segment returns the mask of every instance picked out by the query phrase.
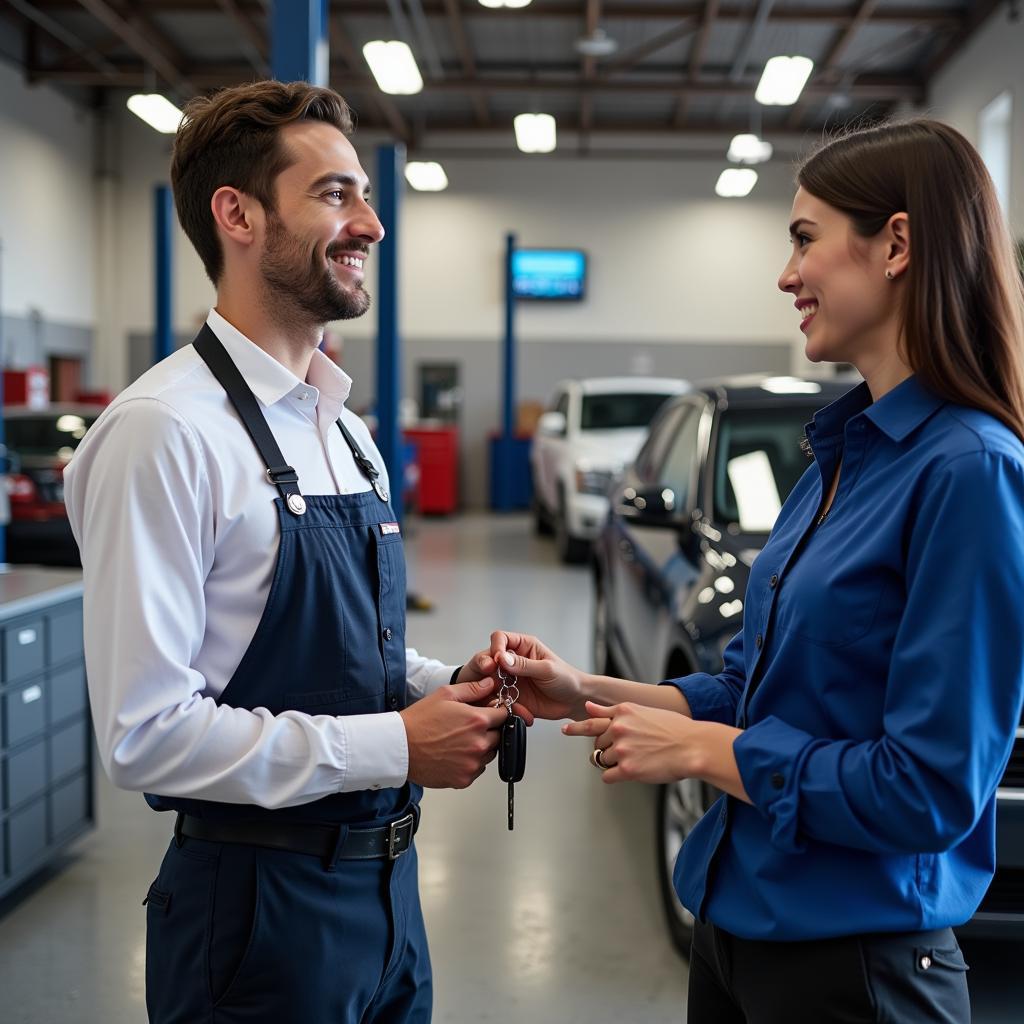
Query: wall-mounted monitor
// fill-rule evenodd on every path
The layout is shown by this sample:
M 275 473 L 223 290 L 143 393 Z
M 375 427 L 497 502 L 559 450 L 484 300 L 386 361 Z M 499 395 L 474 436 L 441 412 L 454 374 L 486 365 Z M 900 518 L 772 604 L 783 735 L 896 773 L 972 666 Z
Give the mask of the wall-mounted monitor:
M 513 291 L 516 298 L 532 300 L 577 301 L 584 298 L 586 281 L 586 252 L 576 249 L 552 249 L 517 249 L 513 251 L 512 260 Z

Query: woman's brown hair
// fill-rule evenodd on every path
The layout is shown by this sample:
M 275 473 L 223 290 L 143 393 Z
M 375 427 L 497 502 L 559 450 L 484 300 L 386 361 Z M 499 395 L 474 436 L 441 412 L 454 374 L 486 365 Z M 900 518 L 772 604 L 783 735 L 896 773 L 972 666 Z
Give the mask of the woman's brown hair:
M 858 234 L 872 238 L 895 212 L 905 212 L 909 218 L 911 251 L 902 317 L 904 358 L 926 388 L 946 401 L 990 412 L 1024 440 L 1024 291 L 1008 229 L 991 179 L 979 154 L 958 131 L 940 122 L 922 118 L 857 130 L 827 142 L 798 168 L 797 180 L 807 191 L 850 217 Z
M 173 147 L 171 180 L 179 221 L 202 260 L 206 273 L 216 286 L 223 270 L 223 254 L 211 210 L 211 198 L 218 188 L 229 185 L 259 200 L 269 213 L 275 210 L 274 180 L 293 160 L 279 139 L 279 131 L 283 126 L 306 119 L 328 123 L 347 135 L 353 131 L 352 115 L 346 103 L 338 93 L 302 82 L 261 81 L 225 89 L 207 97 L 198 97 L 187 104 Z

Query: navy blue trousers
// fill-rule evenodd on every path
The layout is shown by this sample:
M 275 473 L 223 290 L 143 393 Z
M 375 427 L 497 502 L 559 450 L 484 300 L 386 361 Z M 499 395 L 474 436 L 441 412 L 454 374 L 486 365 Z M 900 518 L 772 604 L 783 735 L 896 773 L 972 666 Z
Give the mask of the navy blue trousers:
M 691 1024 L 970 1024 L 971 1017 L 966 977 L 967 967 L 951 928 L 925 932 L 859 935 L 800 942 L 761 941 L 739 938 L 710 924 L 696 923 L 690 961 L 687 1021 Z
M 152 1024 L 427 1024 L 432 1017 L 432 988 L 429 955 L 418 894 L 416 849 L 395 860 L 339 861 L 331 871 L 317 857 L 236 844 L 223 844 L 185 838 L 180 848 L 173 839 L 147 898 L 147 1010 Z

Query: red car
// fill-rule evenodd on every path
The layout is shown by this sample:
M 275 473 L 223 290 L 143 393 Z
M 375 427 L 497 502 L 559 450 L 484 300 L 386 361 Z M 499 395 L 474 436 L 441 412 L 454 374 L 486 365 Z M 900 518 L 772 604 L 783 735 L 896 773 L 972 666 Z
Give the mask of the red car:
M 9 469 L 6 485 L 10 506 L 10 522 L 6 528 L 6 560 L 13 563 L 37 563 L 74 566 L 80 564 L 78 550 L 71 531 L 64 502 L 63 472 L 79 442 L 103 409 L 94 405 L 53 405 L 43 408 L 32 408 L 25 406 L 5 406 L 3 411 L 5 443 L 7 448 Z

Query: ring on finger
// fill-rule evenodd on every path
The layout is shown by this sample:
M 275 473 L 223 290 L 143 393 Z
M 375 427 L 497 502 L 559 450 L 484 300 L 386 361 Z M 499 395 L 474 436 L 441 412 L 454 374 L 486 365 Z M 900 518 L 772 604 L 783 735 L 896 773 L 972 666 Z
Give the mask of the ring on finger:
M 612 766 L 603 762 L 602 757 L 603 752 L 601 748 L 594 748 L 590 755 L 590 763 L 602 771 L 606 771 Z

